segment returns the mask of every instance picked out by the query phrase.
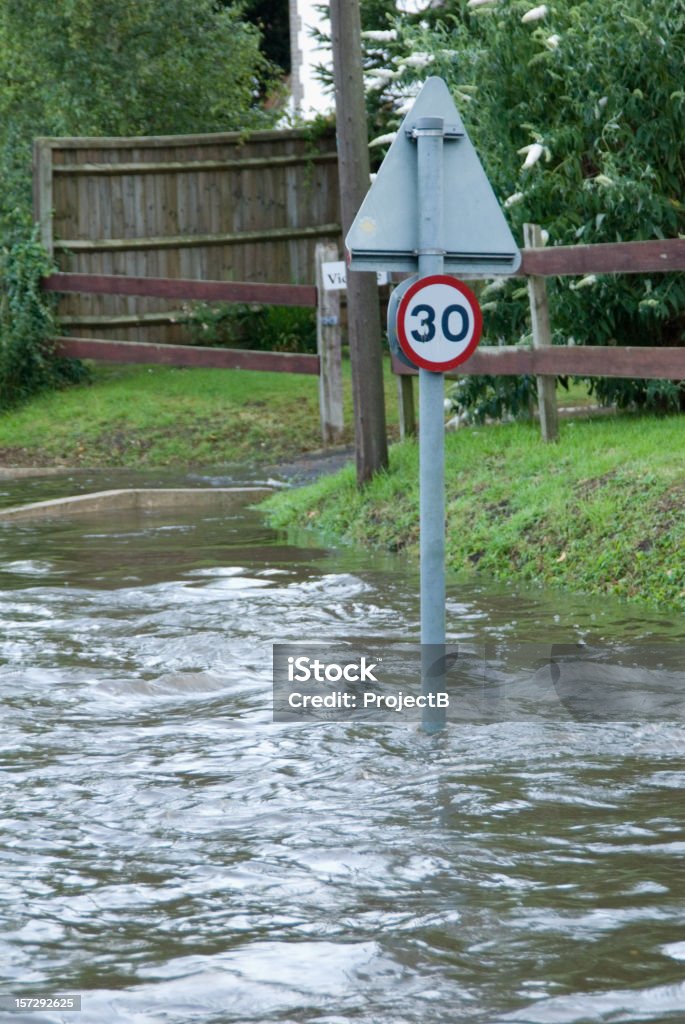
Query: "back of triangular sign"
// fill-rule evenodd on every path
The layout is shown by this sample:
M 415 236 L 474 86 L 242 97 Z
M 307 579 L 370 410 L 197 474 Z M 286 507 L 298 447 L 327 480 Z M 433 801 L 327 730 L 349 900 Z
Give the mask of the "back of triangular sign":
M 521 263 L 521 255 L 497 200 L 444 81 L 436 76 L 427 80 L 410 111 L 406 116 L 346 237 L 350 270 L 390 270 L 416 272 L 418 268 L 418 191 L 417 148 L 411 136 L 412 126 L 421 117 L 441 117 L 445 126 L 443 149 L 443 242 L 445 249 L 445 271 L 465 278 L 515 273 Z

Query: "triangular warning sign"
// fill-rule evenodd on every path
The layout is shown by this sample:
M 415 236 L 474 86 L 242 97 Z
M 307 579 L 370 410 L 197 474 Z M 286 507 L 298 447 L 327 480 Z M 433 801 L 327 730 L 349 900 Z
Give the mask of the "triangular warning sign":
M 426 81 L 411 110 L 406 116 L 345 239 L 352 270 L 392 270 L 416 272 L 418 268 L 418 190 L 417 145 L 411 136 L 412 127 L 420 117 L 442 117 L 445 125 L 443 148 L 443 239 L 446 272 L 469 277 L 514 273 L 520 265 L 521 255 L 445 83 L 441 78 L 431 77 Z

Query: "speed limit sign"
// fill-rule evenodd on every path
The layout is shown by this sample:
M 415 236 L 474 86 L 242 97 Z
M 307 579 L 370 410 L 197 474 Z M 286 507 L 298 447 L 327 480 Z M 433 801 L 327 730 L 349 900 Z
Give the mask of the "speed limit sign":
M 446 275 L 432 275 L 417 279 L 406 291 L 400 301 L 397 314 L 397 335 L 401 349 L 410 362 L 422 368 L 436 372 L 449 370 L 466 361 L 476 349 L 482 332 L 482 314 L 475 295 L 463 282 Z

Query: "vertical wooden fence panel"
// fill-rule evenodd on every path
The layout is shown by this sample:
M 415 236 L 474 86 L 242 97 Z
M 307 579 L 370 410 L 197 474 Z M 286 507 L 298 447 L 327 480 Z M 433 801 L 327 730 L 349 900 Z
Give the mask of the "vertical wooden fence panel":
M 332 131 L 315 139 L 305 130 L 136 138 L 38 139 L 34 151 L 34 209 L 46 247 L 54 251 L 60 270 L 79 273 L 310 284 L 315 281 L 315 246 L 320 241 L 340 242 L 336 147 Z M 69 335 L 133 341 L 188 342 L 188 330 L 178 323 L 179 302 L 153 297 L 75 294 L 61 299 L 59 311 Z

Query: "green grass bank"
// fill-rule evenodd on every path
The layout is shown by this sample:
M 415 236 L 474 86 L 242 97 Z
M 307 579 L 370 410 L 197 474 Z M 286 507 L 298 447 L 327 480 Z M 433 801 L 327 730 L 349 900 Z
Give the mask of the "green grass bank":
M 624 416 L 563 421 L 559 444 L 543 445 L 536 424 L 515 424 L 464 429 L 446 436 L 446 467 L 449 565 L 456 570 L 483 573 L 500 579 L 525 580 L 578 592 L 615 595 L 685 611 L 685 467 L 685 419 Z M 320 449 L 317 378 L 304 376 L 233 371 L 94 365 L 92 383 L 38 396 L 25 405 L 0 414 L 0 466 L 142 467 L 216 467 L 230 463 L 277 464 Z M 390 470 L 358 493 L 352 467 L 309 487 L 281 492 L 267 503 L 267 515 L 275 526 L 311 526 L 331 541 L 416 551 L 418 538 L 418 454 L 415 442 L 392 447 Z M 391 436 L 397 434 L 396 382 L 388 370 L 386 377 L 386 405 Z M 346 434 L 342 443 L 352 442 L 349 365 L 345 363 Z M 589 400 L 582 390 L 567 398 L 575 406 Z
M 558 444 L 543 445 L 536 424 L 514 424 L 463 429 L 446 437 L 447 558 L 450 569 L 483 573 L 501 580 L 526 581 L 582 593 L 608 594 L 685 611 L 685 419 L 625 416 L 564 422 Z M 282 527 L 309 525 L 329 541 L 418 551 L 418 446 L 412 441 L 393 446 L 389 471 L 377 477 L 362 493 L 357 491 L 352 467 L 305 488 L 278 493 L 264 505 L 272 524 Z
M 0 466 L 160 467 L 216 466 L 238 462 L 275 464 L 321 448 L 317 377 L 282 373 L 93 364 L 90 383 L 38 395 L 25 404 L 0 414 Z M 396 383 L 386 364 L 386 405 L 390 433 L 397 435 Z M 346 432 L 340 443 L 352 443 L 352 408 L 349 363 L 343 363 Z

